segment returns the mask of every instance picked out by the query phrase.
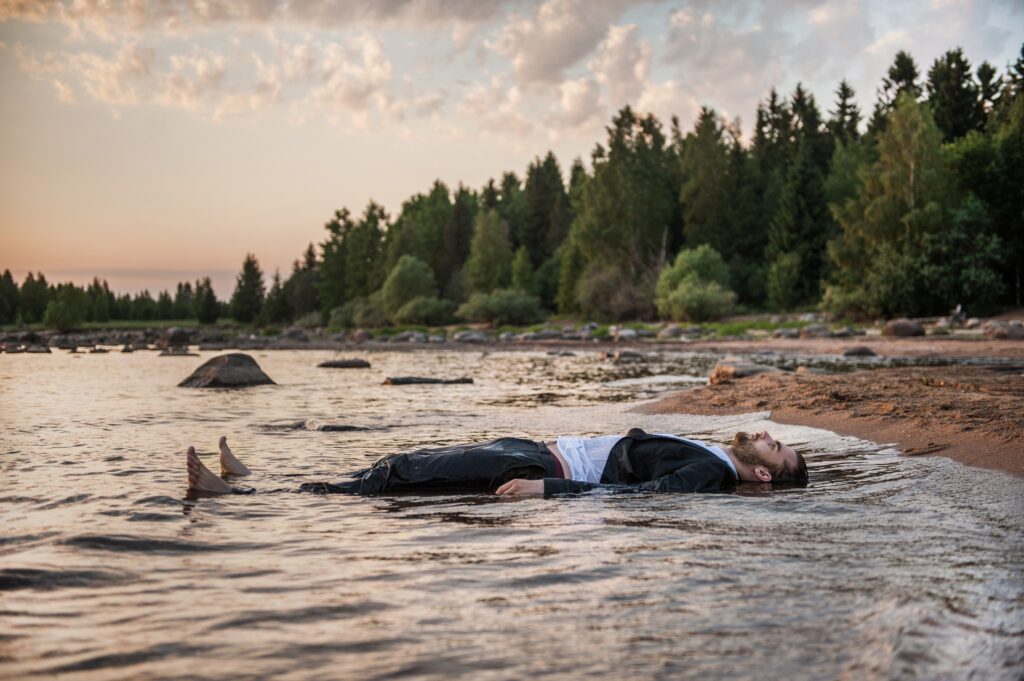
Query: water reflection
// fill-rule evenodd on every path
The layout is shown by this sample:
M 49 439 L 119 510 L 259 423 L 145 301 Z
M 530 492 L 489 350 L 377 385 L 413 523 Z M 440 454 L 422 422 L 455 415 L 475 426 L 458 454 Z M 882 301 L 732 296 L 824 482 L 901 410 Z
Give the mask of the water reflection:
M 274 352 L 258 358 L 279 386 L 233 392 L 179 390 L 172 386 L 207 356 L 168 363 L 148 353 L 96 355 L 74 363 L 68 355 L 0 357 L 3 490 L 0 495 L 0 677 L 251 678 L 457 678 L 600 675 L 645 678 L 1019 678 L 1024 662 L 1024 483 L 1007 475 L 966 468 L 942 458 L 903 459 L 892 449 L 816 430 L 771 424 L 762 413 L 727 417 L 639 416 L 624 404 L 707 375 L 715 356 L 659 353 L 630 365 L 609 363 L 592 352 L 559 358 L 533 353 L 374 353 L 372 369 L 352 375 L 315 368 L 331 353 Z M 735 494 L 688 496 L 596 493 L 558 500 L 442 495 L 361 499 L 295 494 L 300 483 L 359 468 L 392 451 L 514 434 L 543 440 L 565 433 L 623 432 L 632 426 L 723 442 L 736 431 L 768 429 L 806 454 L 814 483 L 804 490 L 743 485 Z M 221 433 L 254 472 L 252 496 L 184 498 L 184 447 L 213 453 Z M 383 376 L 423 373 L 475 376 L 472 386 L 380 386 Z M 317 425 L 356 426 L 365 430 L 334 430 Z

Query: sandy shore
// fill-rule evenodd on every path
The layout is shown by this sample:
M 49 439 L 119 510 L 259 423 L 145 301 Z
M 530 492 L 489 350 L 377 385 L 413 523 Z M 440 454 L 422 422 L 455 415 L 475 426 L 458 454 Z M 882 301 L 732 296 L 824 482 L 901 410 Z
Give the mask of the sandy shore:
M 907 455 L 942 455 L 972 465 L 1024 475 L 1024 362 L 998 367 L 955 366 L 881 369 L 829 375 L 793 372 L 776 372 L 674 394 L 642 408 L 647 413 L 729 414 L 769 410 L 775 422 L 816 427 L 880 443 L 895 443 Z M 1021 357 L 1024 343 L 1008 343 L 975 356 Z M 909 343 L 902 354 L 918 354 Z M 727 351 L 745 352 L 731 343 Z

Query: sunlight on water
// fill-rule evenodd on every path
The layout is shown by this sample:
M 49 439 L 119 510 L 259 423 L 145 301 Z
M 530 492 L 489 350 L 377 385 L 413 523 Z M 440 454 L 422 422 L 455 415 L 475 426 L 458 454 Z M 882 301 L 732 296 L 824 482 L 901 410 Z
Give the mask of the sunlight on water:
M 666 390 L 684 389 L 706 374 L 715 357 L 665 353 L 619 366 L 583 351 L 570 358 L 530 352 L 375 352 L 368 370 L 318 370 L 329 352 L 265 352 L 254 357 L 279 385 L 234 391 L 199 391 L 174 387 L 206 358 L 162 358 L 152 354 L 0 356 L 3 485 L 0 489 L 0 678 L 391 678 L 509 678 L 602 675 L 637 678 L 821 678 L 1019 679 L 1024 658 L 1024 481 L 1005 474 L 968 468 L 942 458 L 903 459 L 891 448 L 812 429 L 774 424 L 763 414 L 712 417 L 635 415 L 629 406 Z M 633 426 L 713 440 L 764 428 L 803 451 L 811 466 L 812 486 L 797 490 L 744 489 L 728 495 L 632 495 L 593 493 L 576 498 L 507 500 L 488 495 L 357 498 L 293 493 L 305 480 L 334 479 L 391 451 L 510 435 L 548 440 L 560 434 L 621 432 Z M 257 495 L 185 500 L 183 450 L 192 443 L 211 465 L 221 433 L 250 468 Z M 473 376 L 473 385 L 382 387 L 385 376 Z

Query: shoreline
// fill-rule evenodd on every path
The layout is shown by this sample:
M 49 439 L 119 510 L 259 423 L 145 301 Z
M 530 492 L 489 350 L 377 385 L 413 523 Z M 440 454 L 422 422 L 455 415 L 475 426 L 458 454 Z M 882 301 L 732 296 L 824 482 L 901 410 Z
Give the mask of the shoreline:
M 781 423 L 819 428 L 881 444 L 892 443 L 907 456 L 928 455 L 944 456 L 971 466 L 1007 472 L 1024 478 L 1024 366 L 1010 367 L 1011 372 L 998 367 L 946 366 L 864 370 L 841 374 L 818 374 L 794 372 L 776 372 L 676 393 L 637 408 L 638 413 L 664 413 L 716 415 L 769 411 L 771 420 Z

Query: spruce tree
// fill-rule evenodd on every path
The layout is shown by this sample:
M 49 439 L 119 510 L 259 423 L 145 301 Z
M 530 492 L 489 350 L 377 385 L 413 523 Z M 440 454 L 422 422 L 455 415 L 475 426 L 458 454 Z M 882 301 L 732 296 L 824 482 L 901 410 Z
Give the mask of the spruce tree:
M 371 200 L 358 221 L 349 225 L 342 236 L 345 242 L 342 250 L 344 262 L 343 267 L 346 299 L 350 300 L 357 297 L 367 297 L 382 285 L 384 278 L 384 235 L 389 219 L 383 207 Z
M 921 97 L 922 89 L 918 81 L 920 73 L 914 59 L 908 52 L 901 50 L 895 56 L 894 61 L 888 70 L 879 89 L 875 107 L 869 126 L 869 132 L 878 133 L 885 129 L 886 117 L 895 107 L 900 96 L 905 94 L 916 100 Z
M 466 266 L 467 283 L 471 292 L 488 293 L 496 289 L 504 288 L 510 283 L 513 253 L 508 234 L 508 227 L 497 211 L 480 212 L 477 218 L 474 233 Z
M 976 72 L 978 84 L 978 91 L 980 103 L 986 117 L 995 109 L 999 99 L 1000 92 L 1002 85 L 1002 79 L 998 74 L 994 66 L 985 60 L 979 66 Z
M 734 225 L 736 217 L 733 208 L 735 197 L 730 180 L 730 160 L 724 127 L 713 110 L 703 107 L 700 112 L 693 132 L 688 135 L 682 162 L 682 175 L 686 178 L 680 190 L 680 198 L 683 208 L 684 229 L 687 243 L 691 247 L 707 243 L 726 259 L 732 254 L 735 244 L 736 231 Z
M 247 254 L 243 262 L 241 271 L 236 279 L 236 287 L 230 303 L 232 315 L 236 321 L 247 324 L 253 322 L 261 310 L 265 294 L 265 287 L 262 274 L 258 262 L 253 254 Z
M 206 277 L 196 281 L 195 290 L 195 315 L 199 323 L 204 324 L 214 324 L 220 316 L 221 311 L 221 307 L 213 291 L 210 277 Z
M 324 225 L 329 234 L 328 238 L 321 244 L 321 252 L 320 275 L 318 281 L 318 295 L 324 310 L 328 312 L 342 305 L 352 297 L 347 288 L 349 279 L 347 274 L 348 258 L 347 254 L 348 236 L 355 226 L 348 208 L 335 211 L 333 218 Z
M 287 322 L 293 320 L 293 314 L 284 288 L 279 270 L 275 270 L 269 290 L 260 317 L 263 323 L 275 324 Z
M 454 196 L 450 218 L 444 229 L 443 242 L 444 257 L 442 261 L 440 284 L 442 295 L 454 299 L 461 299 L 461 273 L 469 254 L 477 208 L 477 198 L 471 190 L 460 185 Z
M 52 295 L 44 274 L 40 271 L 37 276 L 29 272 L 21 287 L 20 294 L 20 311 L 22 319 L 25 323 L 34 323 L 42 321 L 44 313 Z
M 9 269 L 5 269 L 4 273 L 0 279 L 0 324 L 9 324 L 15 322 L 18 316 L 19 300 L 19 289 Z
M 817 301 L 820 295 L 820 284 L 823 273 L 826 244 L 830 235 L 830 221 L 824 195 L 824 179 L 813 157 L 812 147 L 805 141 L 790 170 L 777 213 L 770 227 L 768 244 L 765 254 L 769 268 L 767 285 L 769 300 L 778 310 Z
M 828 123 L 828 129 L 836 140 L 846 143 L 859 139 L 859 125 L 861 118 L 861 113 L 855 99 L 855 91 L 845 79 L 840 82 L 835 93 L 836 97 L 835 109 L 830 112 L 831 117 Z
M 525 246 L 521 246 L 516 252 L 512 267 L 512 288 L 517 289 L 532 294 L 535 292 L 535 275 L 530 256 L 528 251 Z
M 174 302 L 174 311 L 175 319 L 187 319 L 195 316 L 195 299 L 191 283 L 187 282 L 178 282 Z
M 964 56 L 961 48 L 946 52 L 942 57 L 936 59 L 928 73 L 928 101 L 937 124 L 947 142 L 958 139 L 973 130 L 979 130 L 983 127 L 985 115 L 979 87 L 973 78 L 971 65 Z
M 168 291 L 164 290 L 159 293 L 156 303 L 154 315 L 154 319 L 165 320 L 174 319 L 174 307 L 173 300 Z

